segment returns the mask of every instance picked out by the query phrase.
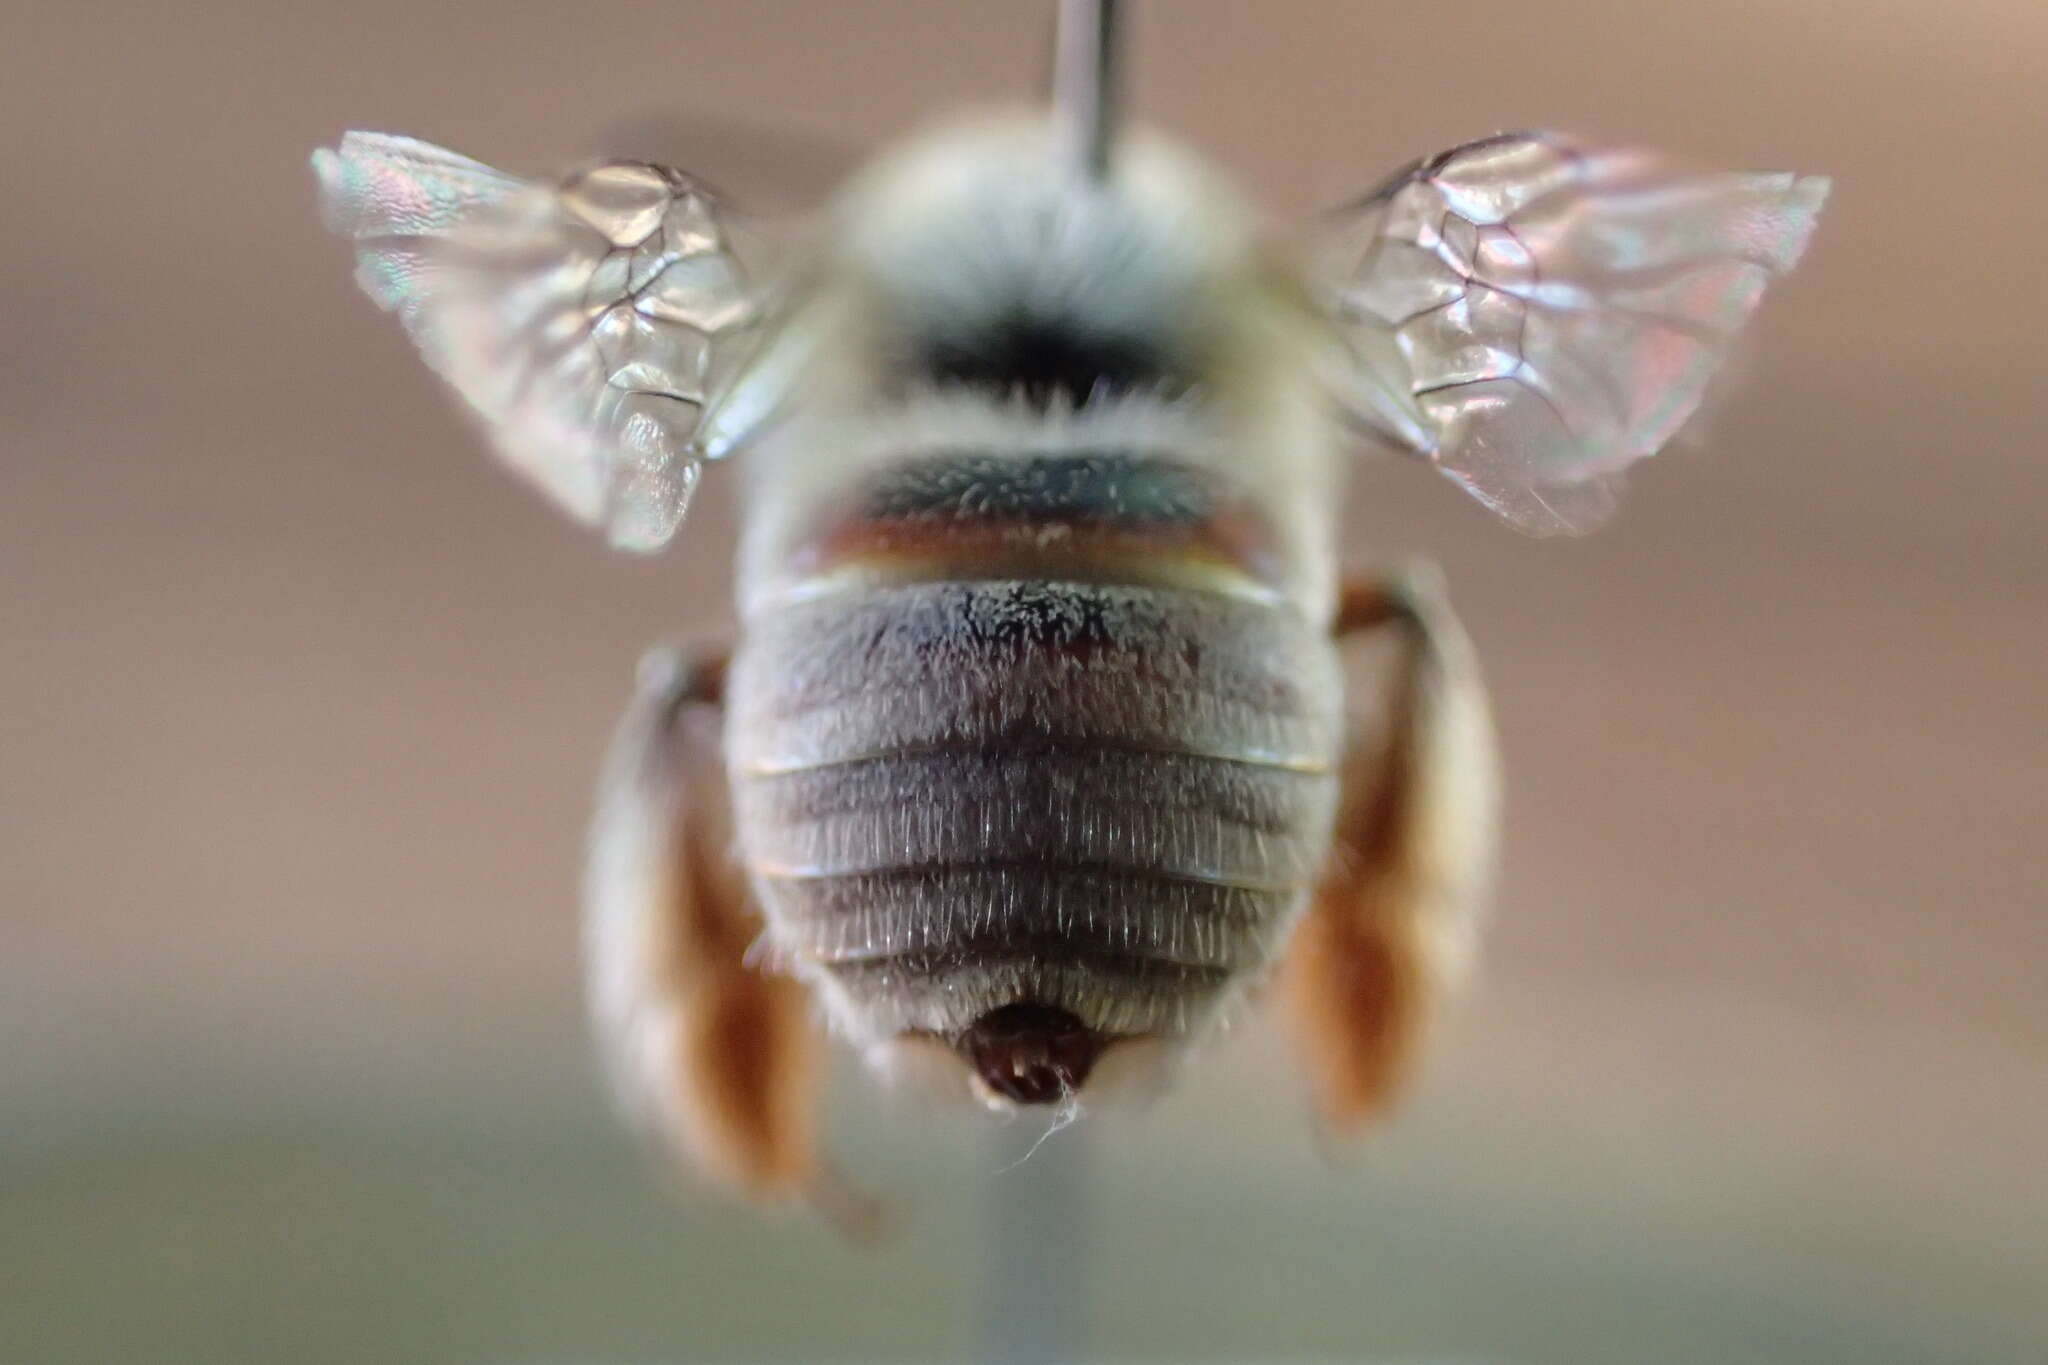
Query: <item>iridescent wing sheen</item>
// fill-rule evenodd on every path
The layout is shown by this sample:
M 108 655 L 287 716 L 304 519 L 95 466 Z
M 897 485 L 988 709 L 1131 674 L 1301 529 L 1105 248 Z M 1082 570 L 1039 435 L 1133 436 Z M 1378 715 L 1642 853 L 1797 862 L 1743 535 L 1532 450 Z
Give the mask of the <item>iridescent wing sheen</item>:
M 648 551 L 668 542 L 684 514 L 703 459 L 725 454 L 742 434 L 715 416 L 753 347 L 762 306 L 727 238 L 718 201 L 684 173 L 648 163 L 616 161 L 591 166 L 550 187 L 528 183 L 427 143 L 395 136 L 350 131 L 336 148 L 313 154 L 327 222 L 357 246 L 357 281 L 377 304 L 399 316 L 426 359 L 479 413 L 499 455 L 575 516 L 606 531 L 621 548 Z
M 1817 175 L 1697 172 L 1649 152 L 1581 147 L 1547 134 L 1512 134 L 1474 142 L 1412 165 L 1339 215 L 1317 244 L 1316 282 L 1348 349 L 1334 383 L 1341 401 L 1360 421 L 1428 456 L 1442 471 L 1507 520 L 1538 535 L 1592 530 L 1614 507 L 1617 472 L 1663 447 L 1699 405 L 1707 382 L 1770 282 L 1793 267 L 1805 248 L 1830 183 Z

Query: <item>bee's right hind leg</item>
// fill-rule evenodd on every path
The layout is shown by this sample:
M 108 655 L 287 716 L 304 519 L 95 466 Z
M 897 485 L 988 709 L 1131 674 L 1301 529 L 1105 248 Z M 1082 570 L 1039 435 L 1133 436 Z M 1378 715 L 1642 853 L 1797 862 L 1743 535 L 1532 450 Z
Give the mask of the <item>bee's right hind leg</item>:
M 1287 993 L 1327 1123 L 1338 1133 L 1353 1131 L 1385 1109 L 1402 1085 L 1432 1015 L 1468 958 L 1493 853 L 1497 779 L 1490 715 L 1469 642 L 1444 601 L 1432 570 L 1347 586 L 1335 628 L 1340 637 L 1384 629 L 1396 631 L 1397 651 L 1378 729 L 1355 725 L 1343 767 L 1333 852 L 1307 914 L 1289 944 L 1285 967 Z
M 658 650 L 648 655 L 606 761 L 591 836 L 584 897 L 588 993 L 603 1059 L 620 1105 L 673 1163 L 759 1199 L 816 1199 L 828 1191 L 813 1156 L 816 1047 L 801 985 L 753 965 L 747 953 L 762 927 L 735 859 L 719 733 L 725 653 Z

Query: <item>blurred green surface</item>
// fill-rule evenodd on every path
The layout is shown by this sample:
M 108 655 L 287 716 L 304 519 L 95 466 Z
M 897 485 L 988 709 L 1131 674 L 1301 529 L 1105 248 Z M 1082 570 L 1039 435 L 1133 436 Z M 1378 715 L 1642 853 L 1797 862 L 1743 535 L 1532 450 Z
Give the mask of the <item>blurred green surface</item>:
M 338 1116 L 104 1132 L 7 1159 L 0 1189 L 0 1361 L 35 1363 L 552 1362 L 963 1360 L 972 1354 L 981 1252 L 977 1223 L 991 1180 L 1033 1180 L 1031 1166 L 996 1175 L 991 1144 L 953 1121 L 851 1145 L 847 1163 L 894 1198 L 907 1221 L 885 1247 L 857 1251 L 808 1221 L 663 1199 L 615 1132 L 508 1111 L 495 1120 L 392 1114 L 372 1125 Z M 1473 1361 L 1560 1365 L 1712 1365 L 1764 1361 L 1820 1365 L 2016 1365 L 2034 1358 L 2012 1324 L 1961 1313 L 1946 1321 L 1884 1301 L 1832 1292 L 1825 1268 L 1801 1263 L 1797 1215 L 1786 1220 L 1786 1246 L 1745 1253 L 1631 1215 L 1625 1191 L 1480 1204 L 1385 1185 L 1368 1170 L 1257 1170 L 1219 1158 L 1167 1157 L 1112 1119 L 1100 1132 L 1056 1135 L 1093 1142 L 1090 1336 L 1100 1359 Z

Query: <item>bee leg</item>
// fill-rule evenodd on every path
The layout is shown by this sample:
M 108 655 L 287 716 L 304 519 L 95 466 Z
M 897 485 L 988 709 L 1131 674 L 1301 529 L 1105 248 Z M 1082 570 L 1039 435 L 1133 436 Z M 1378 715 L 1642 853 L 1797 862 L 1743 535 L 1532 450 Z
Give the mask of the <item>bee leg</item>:
M 761 925 L 735 858 L 719 734 L 726 655 L 720 651 L 655 650 L 642 661 L 635 693 L 616 733 L 601 780 L 584 885 L 587 985 L 602 1057 L 620 1105 L 678 1171 L 688 1170 L 759 1199 L 809 1199 L 830 1208 L 839 1194 L 821 1177 L 812 1150 L 817 1047 L 801 986 L 747 960 Z
M 1379 730 L 1354 723 L 1343 770 L 1332 855 L 1305 919 L 1291 940 L 1283 970 L 1286 992 L 1329 1128 L 1337 1133 L 1351 1133 L 1385 1109 L 1402 1084 L 1440 999 L 1468 961 L 1493 853 L 1497 780 L 1491 722 L 1470 643 L 1444 600 L 1434 571 L 1422 570 L 1345 588 L 1334 630 L 1340 639 L 1391 627 L 1397 634 L 1397 652 Z

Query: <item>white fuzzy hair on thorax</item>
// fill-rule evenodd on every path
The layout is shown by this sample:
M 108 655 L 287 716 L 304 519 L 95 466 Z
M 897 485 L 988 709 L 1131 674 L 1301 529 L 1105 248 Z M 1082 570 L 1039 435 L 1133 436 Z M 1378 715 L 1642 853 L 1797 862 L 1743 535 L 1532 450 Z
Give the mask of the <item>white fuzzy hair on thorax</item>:
M 1250 254 L 1254 222 L 1245 201 L 1189 155 L 1157 136 L 1135 133 L 1122 144 L 1110 180 L 1102 186 L 1081 179 L 1062 160 L 1053 127 L 1043 115 L 990 116 L 944 126 L 878 162 L 849 187 L 839 205 L 836 234 L 846 259 L 903 317 L 956 334 L 1000 318 L 1057 322 L 1098 334 L 1152 335 L 1166 341 L 1192 324 L 1205 284 L 1229 276 Z

